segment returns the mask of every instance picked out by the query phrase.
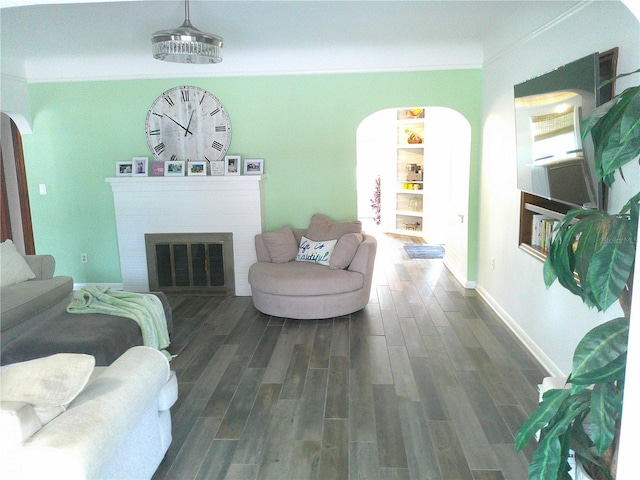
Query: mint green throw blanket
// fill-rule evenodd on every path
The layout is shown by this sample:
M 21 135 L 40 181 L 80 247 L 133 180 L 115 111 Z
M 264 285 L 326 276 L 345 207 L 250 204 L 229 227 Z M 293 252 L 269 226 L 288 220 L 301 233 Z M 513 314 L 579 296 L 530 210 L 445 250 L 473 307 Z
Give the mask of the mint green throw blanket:
M 91 286 L 75 291 L 72 296 L 72 300 L 66 309 L 70 313 L 99 313 L 129 318 L 135 321 L 140 326 L 144 345 L 160 350 L 171 361 L 171 355 L 165 350 L 170 344 L 164 308 L 161 301 L 156 295 L 128 292 L 113 290 L 108 287 Z

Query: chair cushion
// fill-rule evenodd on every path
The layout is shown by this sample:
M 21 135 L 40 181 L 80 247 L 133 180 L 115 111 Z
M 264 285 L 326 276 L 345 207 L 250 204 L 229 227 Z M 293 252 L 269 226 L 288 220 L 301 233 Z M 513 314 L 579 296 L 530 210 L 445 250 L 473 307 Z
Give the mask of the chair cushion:
M 329 265 L 331 269 L 343 269 L 348 267 L 353 259 L 363 239 L 363 235 L 359 233 L 349 233 L 342 236 L 337 243 L 330 258 Z
M 314 263 L 293 261 L 285 264 L 276 264 L 265 262 L 257 262 L 250 267 L 249 274 L 249 282 L 252 287 L 266 293 L 277 295 L 299 296 L 308 295 L 327 295 L 338 294 L 357 290 L 363 288 L 364 282 L 364 277 L 361 273 L 345 270 L 332 270 L 328 267 Z
M 298 251 L 298 246 L 295 237 L 291 228 L 287 225 L 275 231 L 262 234 L 265 246 L 270 257 L 273 263 L 285 263 L 294 259 Z
M 306 233 L 306 237 L 315 241 L 321 241 L 339 239 L 344 235 L 348 233 L 362 233 L 362 225 L 360 221 L 334 222 L 332 219 L 325 215 L 319 214 L 314 214 L 311 219 L 309 227 Z

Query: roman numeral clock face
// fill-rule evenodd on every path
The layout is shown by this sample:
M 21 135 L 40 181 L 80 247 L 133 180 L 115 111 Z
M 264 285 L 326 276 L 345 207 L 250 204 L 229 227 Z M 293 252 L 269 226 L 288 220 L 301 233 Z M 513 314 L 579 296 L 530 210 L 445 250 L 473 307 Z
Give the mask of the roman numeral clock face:
M 151 152 L 156 159 L 164 161 L 170 160 L 191 161 L 214 161 L 223 159 L 228 149 L 231 139 L 231 126 L 229 116 L 224 107 L 215 96 L 203 89 L 191 86 L 179 86 L 166 91 L 155 100 L 148 112 L 145 127 L 147 143 Z

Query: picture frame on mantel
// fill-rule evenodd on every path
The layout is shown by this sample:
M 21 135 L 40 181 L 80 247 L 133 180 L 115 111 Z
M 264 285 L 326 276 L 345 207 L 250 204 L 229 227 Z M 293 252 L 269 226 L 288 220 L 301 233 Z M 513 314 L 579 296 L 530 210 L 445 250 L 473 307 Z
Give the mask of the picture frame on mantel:
M 240 175 L 241 163 L 241 155 L 229 155 L 225 157 L 225 175 Z
M 132 176 L 132 161 L 119 161 L 116 165 L 116 176 L 121 177 L 128 177 Z
M 166 176 L 184 176 L 185 172 L 185 161 L 165 161 L 165 165 L 164 174 Z
M 148 176 L 148 157 L 132 157 L 132 176 Z
M 258 158 L 252 158 L 250 159 L 245 159 L 244 164 L 244 169 L 243 173 L 246 175 L 259 175 L 263 174 L 264 170 L 264 159 Z
M 151 176 L 156 177 L 160 177 L 164 176 L 165 166 L 164 161 L 155 161 L 151 163 Z
M 221 176 L 225 174 L 225 161 L 211 161 L 210 164 L 210 175 L 213 176 Z
M 207 176 L 207 161 L 188 161 L 187 176 Z

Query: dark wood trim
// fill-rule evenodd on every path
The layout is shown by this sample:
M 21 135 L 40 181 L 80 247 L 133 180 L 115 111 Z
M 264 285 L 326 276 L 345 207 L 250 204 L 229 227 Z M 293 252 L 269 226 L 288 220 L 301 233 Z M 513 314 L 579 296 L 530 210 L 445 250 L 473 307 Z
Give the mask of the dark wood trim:
M 21 139 L 21 135 L 17 126 L 12 120 L 10 120 L 13 143 L 14 156 L 15 160 L 16 175 L 18 180 L 18 192 L 20 204 L 20 211 L 22 223 L 24 246 L 25 244 L 25 254 L 30 255 L 35 254 L 35 244 L 34 240 L 31 215 L 27 180 L 22 143 Z
M 10 211 L 8 203 L 8 196 L 6 186 L 2 153 L 0 148 L 0 168 L 1 190 L 1 229 L 2 227 L 1 235 L 1 241 L 3 242 L 8 239 L 12 238 L 11 224 L 10 219 Z
M 618 47 L 616 47 L 604 52 L 600 53 L 599 58 L 599 76 L 602 83 L 616 77 L 617 71 Z M 615 81 L 614 81 L 599 89 L 599 104 L 605 103 L 612 99 L 615 94 Z

